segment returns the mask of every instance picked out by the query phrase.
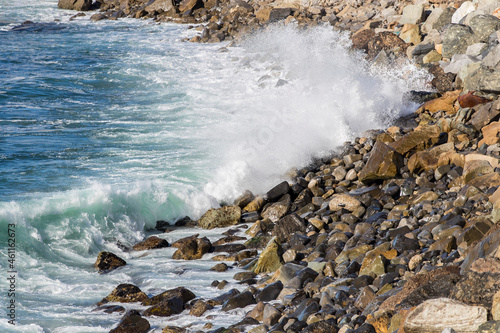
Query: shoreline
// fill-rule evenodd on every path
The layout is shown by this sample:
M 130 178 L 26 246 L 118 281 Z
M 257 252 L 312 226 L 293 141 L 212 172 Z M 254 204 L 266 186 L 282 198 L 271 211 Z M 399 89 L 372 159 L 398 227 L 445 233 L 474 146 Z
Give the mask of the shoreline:
M 287 23 L 316 24 L 321 21 L 356 31 L 352 36 L 353 46 L 365 52 L 372 63 L 389 65 L 399 57 L 408 57 L 431 72 L 438 95 L 424 94 L 414 115 L 415 124 L 406 128 L 394 126 L 348 142 L 340 155 L 323 159 L 320 163 L 299 169 L 291 182 L 282 182 L 261 196 L 246 192 L 231 205 L 209 211 L 197 221 L 184 221 L 185 225 L 211 229 L 253 223 L 246 231 L 249 237 L 243 248 L 229 234 L 216 243 L 195 235 L 170 244 L 154 236 L 134 246 L 136 252 L 170 246 L 178 247 L 173 259 L 194 261 L 207 253 L 219 252 L 226 253 L 214 257 L 214 270 L 227 268 L 227 263 L 235 262 L 249 271 L 233 278 L 250 286 L 242 292 L 232 290 L 211 299 L 200 299 L 181 286 L 150 298 L 140 290 L 140 286 L 120 285 L 100 302 L 139 302 L 150 307 L 144 311 L 129 311 L 112 332 L 148 332 L 150 315 L 167 317 L 187 311 L 194 316 L 201 316 L 209 309 L 220 307 L 223 312 L 255 305 L 243 321 L 228 328 L 208 332 L 394 332 L 465 331 L 490 332 L 500 329 L 500 230 L 500 138 L 500 70 L 498 50 L 500 18 L 485 14 L 486 7 L 472 8 L 467 2 L 459 1 L 456 8 L 447 6 L 400 5 L 391 12 L 395 21 L 378 23 L 366 11 L 369 5 L 355 3 L 330 11 L 334 6 L 318 9 L 312 17 L 289 7 L 268 9 L 267 23 L 275 15 Z M 225 19 L 208 12 L 204 22 L 210 22 L 193 42 L 219 42 L 261 26 L 248 24 L 261 9 L 237 0 L 235 7 L 221 1 L 221 14 L 227 8 Z M 153 15 L 176 18 L 179 14 L 174 6 L 169 11 L 144 7 L 135 12 L 137 18 Z M 192 5 L 183 22 L 203 17 L 199 2 L 183 1 Z M 357 8 L 356 13 L 367 18 L 361 22 L 344 20 L 353 12 L 348 8 Z M 119 267 L 119 260 L 110 255 L 103 272 Z M 190 332 L 189 327 L 167 327 L 162 332 Z M 248 22 L 230 30 L 234 18 L 246 17 Z M 494 7 L 489 14 L 500 12 Z

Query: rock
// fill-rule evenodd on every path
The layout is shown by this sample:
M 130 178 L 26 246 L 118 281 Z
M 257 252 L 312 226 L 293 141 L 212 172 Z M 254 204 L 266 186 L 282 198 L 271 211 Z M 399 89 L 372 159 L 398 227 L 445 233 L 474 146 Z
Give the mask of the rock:
M 171 244 L 171 247 L 179 248 L 190 242 L 191 240 L 196 239 L 200 235 L 198 234 L 194 234 L 194 235 L 186 237 L 179 239 Z
M 481 65 L 488 68 L 493 69 L 497 67 L 497 66 L 500 62 L 500 46 L 496 45 L 495 47 L 489 50 L 486 56 L 485 55 L 482 61 L 481 60 Z
M 443 69 L 438 65 L 431 65 L 429 69 L 429 73 L 433 75 L 434 77 L 431 82 L 432 86 L 434 86 L 439 92 L 443 93 L 447 91 L 451 91 L 454 89 L 453 85 L 454 83 L 455 75 L 451 73 L 444 73 Z
M 145 316 L 151 316 L 168 317 L 177 314 L 181 313 L 184 309 L 182 297 L 175 296 L 174 297 L 166 298 L 154 305 L 144 311 L 143 314 Z
M 196 301 L 190 310 L 189 315 L 195 316 L 197 317 L 201 317 L 205 312 L 214 308 L 213 306 L 206 302 L 201 300 L 197 300 L 199 301 Z
M 268 273 L 275 272 L 283 263 L 282 254 L 283 256 L 283 250 L 279 241 L 275 235 L 269 242 L 265 248 L 260 255 L 256 265 L 252 271 L 258 274 L 261 273 Z
M 329 203 L 329 207 L 331 211 L 338 211 L 342 209 L 345 209 L 351 212 L 355 211 L 358 208 L 362 205 L 360 201 L 354 197 L 348 194 L 336 194 L 334 195 L 333 195 Z
M 498 108 L 499 103 L 494 103 L 490 102 L 480 106 L 477 110 L 472 116 L 470 120 L 470 124 L 478 131 L 486 125 L 500 116 L 500 111 Z
M 459 98 L 457 99 L 461 108 L 468 108 L 473 107 L 477 105 L 486 103 L 490 102 L 490 100 L 483 97 L 474 95 L 472 92 L 469 92 L 465 94 L 457 97 Z
M 370 275 L 375 274 L 373 275 L 379 276 L 386 273 L 385 268 L 385 257 L 375 252 L 372 256 L 367 254 L 363 260 L 359 273 L 359 275 Z
M 348 260 L 353 260 L 373 249 L 374 248 L 370 245 L 366 244 L 365 245 L 361 245 L 350 248 L 344 248 L 344 250 L 339 254 L 335 260 L 336 264 L 340 264 Z
M 266 218 L 272 221 L 272 222 L 276 222 L 288 212 L 291 206 L 291 200 L 290 195 L 286 194 L 279 201 L 272 204 L 266 207 L 261 214 L 263 218 Z
M 478 15 L 473 17 L 470 21 L 469 25 L 474 33 L 476 42 L 483 42 L 488 43 L 490 35 L 496 31 L 500 30 L 500 19 L 494 16 L 490 15 Z
M 110 330 L 110 333 L 147 333 L 150 329 L 150 324 L 146 319 L 142 318 L 139 312 L 135 310 L 130 310 L 124 315 L 116 328 Z
M 276 236 L 278 241 L 282 243 L 287 241 L 289 236 L 295 233 L 305 233 L 306 227 L 305 220 L 294 213 L 287 215 L 279 220 L 272 231 L 272 236 Z
M 427 111 L 433 114 L 440 111 L 444 111 L 448 114 L 452 115 L 456 114 L 457 110 L 455 109 L 454 105 L 461 92 L 459 89 L 455 91 L 450 91 L 445 93 L 442 97 L 434 99 L 423 104 L 417 111 L 419 113 L 425 111 Z
M 382 32 L 377 34 L 369 41 L 368 46 L 368 57 L 373 60 L 382 50 L 399 52 L 403 54 L 405 53 L 407 47 L 404 41 L 392 32 L 386 32 Z
M 265 200 L 261 197 L 259 196 L 254 199 L 246 206 L 244 207 L 243 211 L 250 212 L 258 211 L 264 206 Z
M 404 331 L 407 333 L 418 333 L 422 332 L 431 333 L 441 333 L 445 328 L 450 327 L 459 332 L 477 332 L 479 326 L 487 321 L 487 311 L 485 307 L 469 306 L 464 304 L 447 298 L 439 298 L 435 299 L 427 300 L 409 313 L 404 324 Z
M 492 304 L 491 312 L 493 319 L 497 321 L 500 320 L 500 291 L 497 291 L 494 295 L 493 297 Z
M 223 263 L 218 263 L 220 264 L 217 264 L 213 267 L 209 269 L 217 272 L 223 272 L 228 270 L 228 268 L 227 264 Z
M 169 244 L 167 240 L 160 238 L 156 236 L 152 236 L 141 242 L 134 245 L 133 248 L 134 250 L 139 251 L 147 250 L 156 249 L 167 247 L 169 246 Z
M 249 317 L 255 319 L 259 321 L 262 321 L 264 308 L 266 304 L 263 302 L 261 301 L 257 303 L 257 304 L 251 311 L 246 314 L 246 317 Z M 267 332 L 267 329 L 266 331 L 263 332 Z
M 451 59 L 454 54 L 465 54 L 468 46 L 473 44 L 475 41 L 473 32 L 471 28 L 467 26 L 456 24 L 452 24 L 448 26 L 444 33 L 443 40 L 442 52 L 443 58 Z
M 182 287 L 176 287 L 178 288 L 171 289 L 164 292 L 151 298 L 151 299 L 142 302 L 142 305 L 155 305 L 160 303 L 168 299 L 172 298 L 177 297 L 181 299 L 183 305 L 196 297 L 195 294 L 186 288 Z
M 466 77 L 464 79 L 463 86 L 464 90 L 473 91 L 483 91 L 481 92 L 500 94 L 500 70 L 494 69 L 490 69 L 481 65 Z
M 277 185 L 270 190 L 266 193 L 266 197 L 268 201 L 274 201 L 279 198 L 283 197 L 286 193 L 287 194 L 290 189 L 290 187 L 287 181 L 283 181 L 283 182 Z
M 167 326 L 163 328 L 162 333 L 187 333 L 187 330 L 183 328 L 174 326 Z
M 247 291 L 233 296 L 223 303 L 222 308 L 223 311 L 228 311 L 237 308 L 242 308 L 247 306 L 251 304 L 256 304 L 255 299 L 251 292 Z
M 249 204 L 255 199 L 255 197 L 251 191 L 246 190 L 244 193 L 234 200 L 233 205 L 239 206 L 242 209 Z
M 430 52 L 426 54 L 423 58 L 423 63 L 425 64 L 434 63 L 439 61 L 442 60 L 442 55 L 435 50 L 431 50 Z
M 493 258 L 485 259 L 481 258 L 474 261 L 470 268 L 465 270 L 462 279 L 457 283 L 450 296 L 452 298 L 469 304 L 482 305 L 491 308 L 494 296 L 500 289 L 500 260 Z
M 59 0 L 58 3 L 58 7 L 62 9 L 76 10 L 79 11 L 87 11 L 91 9 L 92 4 L 92 0 Z
M 468 68 L 474 66 L 474 64 L 479 63 L 479 59 L 465 54 L 454 54 L 450 62 L 443 70 L 447 73 L 459 74 L 459 77 L 467 76 L 468 75 L 464 74 L 464 68 Z
M 213 246 L 212 251 L 212 252 L 216 253 L 220 252 L 235 253 L 243 250 L 247 248 L 244 244 L 225 244 L 221 245 Z
M 205 237 L 201 238 L 192 238 L 183 243 L 173 255 L 172 258 L 180 260 L 181 259 L 186 260 L 190 260 L 201 259 L 203 255 L 209 251 L 211 247 L 210 241 Z
M 220 239 L 211 244 L 214 246 L 219 246 L 225 244 L 243 240 L 245 240 L 248 238 L 232 235 L 224 237 Z M 230 244 L 233 245 L 235 244 Z M 173 247 L 173 244 L 172 245 Z
M 403 235 L 397 235 L 394 239 L 391 244 L 392 248 L 401 253 L 405 252 L 407 250 L 416 250 L 420 248 L 418 241 L 414 239 L 408 238 Z
M 444 11 L 444 9 L 440 7 L 436 7 L 435 9 L 434 7 L 424 23 L 422 25 L 422 32 L 424 33 L 428 33 L 432 30 L 434 29 L 434 25 L 438 20 Z M 450 20 L 449 24 L 450 22 L 451 24 L 451 18 Z
M 353 47 L 364 51 L 367 52 L 368 50 L 368 45 L 370 40 L 375 36 L 375 32 L 373 30 L 369 29 L 364 29 L 354 34 L 351 38 Z
M 354 304 L 358 309 L 363 310 L 376 298 L 376 294 L 374 292 L 369 286 L 366 286 L 362 288 L 360 293 L 356 299 L 355 303 Z
M 399 20 L 399 24 L 403 25 L 404 24 L 410 24 L 414 25 L 419 24 L 421 20 L 424 13 L 422 4 L 418 4 L 416 5 L 408 5 L 403 9 L 403 13 L 401 19 Z
M 451 23 L 452 23 L 452 19 L 454 12 L 455 14 L 456 9 L 452 7 L 448 7 L 444 9 L 444 10 L 436 21 L 432 26 L 432 28 L 437 30 L 439 31 Z
M 109 17 L 107 15 L 98 13 L 93 15 L 90 18 L 91 21 L 96 22 L 102 20 L 109 19 Z
M 286 19 L 288 16 L 292 15 L 294 9 L 290 8 L 273 8 L 270 10 L 268 22 L 274 22 Z
M 373 182 L 373 181 L 389 179 L 394 177 L 399 173 L 399 169 L 404 165 L 403 157 L 394 149 L 378 140 L 377 140 L 370 154 L 370 157 L 365 166 L 361 171 L 358 177 L 360 181 L 367 183 Z
M 178 6 L 179 12 L 182 14 L 187 12 L 188 11 L 203 7 L 203 1 L 201 0 L 184 0 L 180 2 Z
M 221 227 L 225 227 L 237 224 L 240 220 L 241 216 L 241 207 L 232 205 L 234 206 L 225 206 L 221 208 L 217 209 L 211 209 L 202 216 L 198 222 L 199 226 L 205 229 L 211 229 Z
M 120 284 L 107 296 L 97 303 L 98 306 L 111 302 L 129 303 L 138 302 L 143 302 L 149 299 L 147 295 L 143 292 L 137 286 L 130 284 Z
M 500 321 L 496 320 L 498 321 L 489 321 L 479 326 L 477 333 L 495 333 L 500 332 Z
M 147 13 L 153 14 L 156 12 L 167 12 L 173 9 L 174 7 L 172 0 L 156 0 L 144 8 Z
M 417 152 L 410 157 L 407 164 L 409 170 L 413 173 L 418 173 L 422 170 L 428 171 L 431 170 L 435 170 L 438 168 L 440 159 L 439 158 L 444 154 L 451 153 L 455 152 L 454 144 L 452 142 L 437 146 L 429 150 Z
M 270 327 L 276 324 L 281 316 L 281 314 L 275 307 L 270 304 L 266 304 L 263 311 L 263 315 L 262 320 L 263 324 L 269 327 Z
M 112 253 L 111 252 L 101 251 L 98 255 L 98 256 L 94 265 L 94 267 L 98 269 L 99 273 L 104 273 L 115 269 L 122 266 L 126 265 L 126 261 Z
M 396 150 L 399 154 L 404 155 L 410 153 L 414 150 L 423 150 L 429 147 L 434 145 L 437 141 L 441 132 L 440 127 L 433 125 L 435 126 L 426 126 L 418 130 L 414 130 L 394 142 L 389 144 L 390 147 Z
M 451 23 L 457 24 L 461 23 L 460 21 L 470 13 L 474 11 L 477 7 L 470 1 L 466 1 L 461 4 L 461 5 L 456 11 L 453 15 L 452 18 Z
M 121 306 L 117 305 L 104 305 L 99 307 L 92 311 L 102 311 L 106 313 L 110 313 L 121 312 L 119 313 L 125 312 L 125 308 Z
M 283 288 L 283 283 L 279 280 L 275 282 L 268 285 L 261 290 L 256 296 L 256 301 L 259 302 L 268 302 L 272 301 L 276 299 Z

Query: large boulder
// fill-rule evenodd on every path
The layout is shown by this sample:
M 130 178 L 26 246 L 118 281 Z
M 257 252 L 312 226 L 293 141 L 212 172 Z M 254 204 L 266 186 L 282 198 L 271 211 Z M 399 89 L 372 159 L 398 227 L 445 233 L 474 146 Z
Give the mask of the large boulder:
M 202 256 L 210 250 L 212 245 L 208 238 L 204 237 L 202 238 L 191 238 L 184 242 L 182 244 L 178 249 L 172 256 L 173 259 L 193 260 L 202 258 Z
M 305 220 L 294 213 L 292 213 L 282 218 L 276 223 L 274 229 L 273 227 L 272 235 L 277 237 L 277 240 L 282 243 L 287 241 L 290 236 L 297 232 L 301 233 L 305 233 L 306 229 L 306 224 Z
M 500 19 L 492 15 L 478 15 L 473 17 L 470 21 L 469 25 L 474 33 L 475 37 L 475 42 L 488 42 L 490 35 L 496 31 L 500 30 Z
M 173 9 L 174 7 L 172 0 L 156 0 L 144 8 L 146 12 L 153 14 L 153 13 L 158 12 L 167 12 Z
M 500 94 L 500 70 L 496 69 L 491 69 L 481 65 L 464 78 L 463 86 L 464 90 L 475 91 L 479 91 L 489 93 L 493 93 Z
M 149 299 L 147 295 L 143 292 L 137 286 L 130 284 L 120 284 L 107 296 L 97 303 L 98 306 L 111 302 L 129 303 L 138 302 L 144 302 Z
M 147 333 L 150 329 L 150 324 L 146 319 L 142 318 L 139 312 L 135 310 L 130 310 L 121 320 L 116 328 L 110 330 L 110 333 Z
M 241 208 L 238 206 L 232 205 L 230 206 L 225 206 L 221 208 L 217 209 L 211 209 L 202 216 L 198 222 L 199 226 L 205 229 L 211 229 L 221 227 L 225 227 L 237 224 L 240 220 L 241 216 Z
M 91 9 L 92 4 L 92 0 L 59 0 L 58 3 L 58 7 L 62 9 L 76 10 L 79 11 L 87 11 Z
M 473 44 L 475 40 L 474 34 L 471 28 L 467 26 L 458 24 L 452 24 L 447 27 L 444 33 L 443 39 L 442 52 L 443 58 L 451 59 L 453 55 L 458 54 L 465 54 L 468 46 Z
M 99 273 L 104 273 L 115 269 L 122 266 L 126 265 L 126 261 L 111 252 L 101 251 L 98 256 L 94 265 L 94 267 L 98 269 Z
M 269 242 L 265 249 L 264 249 L 260 255 L 256 265 L 253 270 L 256 274 L 265 272 L 266 273 L 274 272 L 283 264 L 283 260 L 282 256 L 283 254 L 283 250 L 279 242 L 275 236 Z
M 399 52 L 403 54 L 406 50 L 407 46 L 405 42 L 395 34 L 391 32 L 386 31 L 378 33 L 369 41 L 368 46 L 368 57 L 373 60 L 382 50 L 389 51 Z
M 404 160 L 402 155 L 393 148 L 377 140 L 370 154 L 370 157 L 365 166 L 361 171 L 358 177 L 360 181 L 365 182 L 373 182 L 373 181 L 389 179 L 394 177 L 399 173 L 399 169 L 404 165 Z
M 265 207 L 265 208 L 261 214 L 262 217 L 271 220 L 272 222 L 276 222 L 288 212 L 292 204 L 291 199 L 289 194 L 286 194 L 278 201 Z

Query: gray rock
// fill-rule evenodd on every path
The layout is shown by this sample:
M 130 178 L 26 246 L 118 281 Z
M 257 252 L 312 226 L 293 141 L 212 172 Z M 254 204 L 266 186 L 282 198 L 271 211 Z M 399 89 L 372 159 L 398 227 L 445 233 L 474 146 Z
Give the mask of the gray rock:
M 474 11 L 475 10 L 475 6 L 471 1 L 467 1 L 461 4 L 461 5 L 452 16 L 452 23 L 457 24 L 462 23 L 461 21 L 470 13 Z
M 456 10 L 456 9 L 452 7 L 448 7 L 444 9 L 444 10 L 436 21 L 433 25 L 432 28 L 437 30 L 439 31 L 449 24 L 451 23 L 452 17 Z
M 481 65 L 487 67 L 493 68 L 497 67 L 500 62 L 500 44 L 492 48 L 486 55 L 481 62 Z
M 279 198 L 288 193 L 290 187 L 287 181 L 283 181 L 283 182 L 277 185 L 267 192 L 266 197 L 268 201 L 274 201 Z
M 427 33 L 434 29 L 434 24 L 438 21 L 440 17 L 443 13 L 444 9 L 440 7 L 436 7 L 438 8 L 431 9 L 433 10 L 427 18 L 425 22 L 422 26 L 421 29 L 423 33 Z
M 275 282 L 270 284 L 263 288 L 259 294 L 257 294 L 256 299 L 257 302 L 263 301 L 264 302 L 268 302 L 276 299 L 283 288 L 283 283 L 279 280 Z
M 470 45 L 467 49 L 466 54 L 473 57 L 480 57 L 482 53 L 488 49 L 488 44 L 486 43 L 477 43 Z
M 279 201 L 272 204 L 266 207 L 261 214 L 263 218 L 266 218 L 272 221 L 272 222 L 276 222 L 286 214 L 289 210 L 291 206 L 291 200 L 290 195 L 286 194 Z
M 479 59 L 476 58 L 465 54 L 454 54 L 451 59 L 450 63 L 445 67 L 443 69 L 445 73 L 449 73 L 458 74 L 462 67 L 463 67 L 471 63 L 480 63 Z
M 423 7 L 420 3 L 416 5 L 408 5 L 403 9 L 403 13 L 401 18 L 399 21 L 400 24 L 416 24 L 420 22 L 422 18 L 423 14 Z
M 480 91 L 490 93 L 500 93 L 500 70 L 489 69 L 488 67 L 480 66 L 464 79 L 464 90 L 475 91 Z
M 246 305 L 254 304 L 256 303 L 254 297 L 250 291 L 247 291 L 233 296 L 226 301 L 224 303 L 222 307 L 223 312 L 224 311 L 228 311 L 237 308 L 242 308 L 248 306 Z
M 474 38 L 474 34 L 471 28 L 467 26 L 456 24 L 450 24 L 446 29 L 444 33 L 442 51 L 443 58 L 451 59 L 453 55 L 458 54 L 465 54 L 468 46 L 473 44 L 475 40 Z
M 79 11 L 87 11 L 91 9 L 92 4 L 92 0 L 59 0 L 58 3 L 58 7 L 62 9 L 76 10 Z
M 287 215 L 279 220 L 276 224 L 272 232 L 272 235 L 277 237 L 280 243 L 286 242 L 290 236 L 297 232 L 305 233 L 306 228 L 306 224 L 305 220 L 294 213 Z
M 494 32 L 500 29 L 500 19 L 492 15 L 478 15 L 472 18 L 470 22 L 470 26 L 475 35 L 476 42 L 488 42 L 489 36 Z

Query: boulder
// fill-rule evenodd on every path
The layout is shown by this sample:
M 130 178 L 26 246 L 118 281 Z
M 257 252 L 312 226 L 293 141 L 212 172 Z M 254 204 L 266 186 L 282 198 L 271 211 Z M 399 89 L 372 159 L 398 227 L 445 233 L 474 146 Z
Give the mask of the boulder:
M 470 20 L 469 25 L 474 33 L 475 41 L 476 43 L 483 42 L 488 43 L 490 35 L 496 31 L 500 30 L 500 19 L 492 15 L 477 15 Z
M 203 1 L 201 0 L 183 0 L 179 3 L 178 8 L 180 13 L 182 14 L 188 12 L 188 11 L 203 7 Z
M 418 4 L 414 5 L 408 5 L 403 9 L 403 13 L 401 19 L 399 20 L 399 24 L 403 25 L 404 24 L 410 24 L 415 25 L 419 23 L 420 23 L 424 13 L 423 6 L 422 4 Z
M 468 92 L 468 93 L 458 96 L 457 100 L 458 100 L 460 107 L 465 108 L 470 108 L 480 104 L 483 104 L 492 101 L 488 99 L 480 96 L 475 95 L 471 92 Z
M 287 194 L 282 197 L 281 197 L 279 201 L 265 207 L 261 214 L 262 217 L 271 220 L 272 222 L 276 222 L 286 214 L 289 210 L 291 206 L 291 200 L 290 195 Z
M 429 101 L 423 104 L 417 111 L 419 113 L 425 111 L 427 111 L 433 114 L 440 111 L 443 111 L 450 115 L 454 115 L 457 111 L 454 105 L 461 92 L 459 89 L 454 91 L 450 91 L 446 92 L 443 96 Z
M 449 327 L 458 332 L 477 332 L 479 326 L 487 321 L 487 309 L 483 307 L 473 306 L 469 306 L 460 302 L 446 298 L 438 298 L 425 301 L 409 313 L 404 323 L 404 329 L 405 333 L 441 333 L 444 329 Z
M 58 7 L 62 9 L 76 10 L 79 11 L 87 11 L 91 9 L 92 4 L 92 0 L 59 0 L 58 3 Z
M 463 86 L 464 90 L 473 91 L 479 91 L 487 93 L 491 93 L 500 94 L 500 70 L 496 69 L 491 69 L 484 66 L 480 65 L 466 77 L 464 79 Z
M 283 251 L 282 246 L 275 235 L 269 242 L 265 248 L 260 255 L 256 265 L 253 269 L 253 272 L 258 273 L 268 273 L 275 272 L 283 263 L 283 257 L 282 259 Z
M 178 296 L 174 296 L 172 297 L 163 299 L 158 303 L 150 307 L 143 312 L 143 316 L 151 316 L 168 317 L 177 314 L 181 313 L 184 309 L 183 302 L 182 298 Z
M 107 296 L 97 303 L 98 306 L 111 302 L 129 303 L 138 302 L 144 302 L 149 299 L 147 295 L 143 292 L 137 286 L 130 284 L 120 284 Z
M 266 193 L 266 197 L 268 201 L 274 201 L 279 198 L 283 197 L 286 193 L 287 194 L 290 189 L 290 185 L 287 181 L 283 181 L 283 182 L 277 185 L 270 190 Z
M 403 54 L 406 52 L 407 45 L 403 40 L 393 33 L 388 31 L 384 31 L 376 34 L 368 43 L 368 57 L 373 60 L 382 50 L 399 52 Z
M 222 306 L 222 310 L 224 311 L 228 311 L 237 308 L 243 308 L 251 304 L 255 304 L 256 302 L 254 297 L 251 292 L 247 291 L 238 294 L 231 297 L 226 301 L 224 303 Z
M 256 301 L 259 302 L 268 302 L 272 301 L 276 299 L 283 288 L 283 283 L 279 280 L 275 282 L 270 284 L 269 284 L 260 291 L 256 296 Z
M 277 240 L 281 243 L 286 242 L 290 236 L 297 232 L 301 233 L 305 233 L 306 229 L 306 224 L 305 220 L 294 213 L 282 217 L 278 222 L 276 222 L 275 226 L 272 231 L 272 236 L 276 236 Z
M 396 150 L 378 140 L 370 153 L 370 157 L 358 177 L 360 181 L 367 183 L 373 182 L 373 181 L 389 179 L 395 177 L 404 163 L 403 158 Z
M 164 292 L 151 298 L 151 299 L 142 302 L 142 305 L 155 305 L 160 303 L 165 300 L 170 298 L 179 297 L 182 301 L 183 305 L 196 297 L 195 294 L 186 288 L 182 287 L 176 287 L 178 288 L 171 289 Z
M 198 317 L 201 317 L 205 312 L 214 308 L 212 305 L 207 302 L 201 300 L 197 300 L 191 308 L 189 314 L 190 315 Z
M 172 0 L 155 0 L 144 8 L 145 11 L 151 14 L 153 14 L 156 12 L 167 12 L 173 9 L 174 7 Z
M 94 265 L 94 267 L 98 269 L 99 273 L 104 273 L 115 269 L 122 266 L 126 265 L 126 261 L 111 252 L 101 251 L 98 256 L 96 261 Z
M 368 51 L 368 45 L 370 40 L 375 36 L 375 32 L 373 30 L 369 29 L 365 29 L 356 33 L 351 37 L 352 43 L 352 45 L 354 48 L 362 50 L 366 52 Z
M 147 333 L 150 329 L 150 324 L 146 319 L 142 318 L 139 312 L 135 310 L 129 310 L 122 318 L 116 328 L 110 330 L 110 333 Z
M 225 227 L 237 224 L 240 220 L 241 216 L 241 207 L 233 205 L 231 206 L 225 206 L 221 208 L 217 209 L 211 209 L 202 216 L 198 222 L 199 226 L 205 229 L 211 229 L 221 227 Z
M 457 24 L 461 23 L 462 19 L 466 17 L 471 12 L 475 11 L 476 7 L 472 2 L 473 1 L 464 1 L 460 6 L 455 12 L 452 17 L 451 23 Z
M 133 248 L 134 250 L 139 251 L 154 249 L 164 248 L 169 246 L 169 244 L 167 240 L 160 238 L 156 236 L 151 236 L 145 240 L 134 245 Z
M 450 24 L 446 29 L 444 33 L 443 39 L 442 52 L 443 58 L 451 59 L 453 55 L 458 54 L 465 54 L 468 46 L 474 44 L 475 40 L 473 31 L 470 27 L 458 24 Z
M 431 126 L 427 126 L 412 131 L 394 142 L 389 144 L 389 147 L 393 148 L 397 152 L 402 155 L 411 154 L 412 151 L 417 150 L 423 150 L 428 148 L 432 146 L 437 142 L 441 132 L 441 129 L 436 124 Z
M 201 259 L 204 254 L 208 252 L 211 248 L 211 242 L 205 237 L 201 238 L 192 238 L 187 241 L 180 246 L 177 251 L 173 254 L 172 258 L 177 259 L 190 260 Z

